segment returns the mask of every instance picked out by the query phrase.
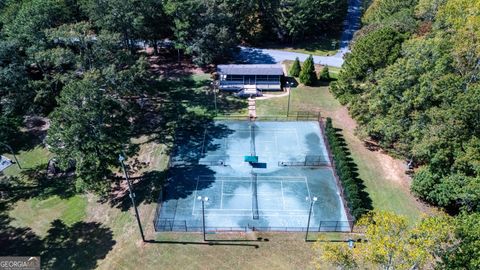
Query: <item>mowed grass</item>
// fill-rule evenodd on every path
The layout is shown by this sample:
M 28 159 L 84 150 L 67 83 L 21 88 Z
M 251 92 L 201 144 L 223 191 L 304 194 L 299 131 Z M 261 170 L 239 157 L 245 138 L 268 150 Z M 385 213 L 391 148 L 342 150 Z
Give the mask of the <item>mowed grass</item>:
M 24 201 L 19 201 L 9 213 L 9 215 L 13 220 L 10 225 L 17 227 L 30 227 L 37 235 L 44 236 L 50 227 L 52 221 L 58 219 L 62 220 L 64 224 L 71 225 L 77 222 L 84 220 L 86 216 L 87 199 L 81 195 L 77 195 L 66 199 L 63 199 L 57 196 L 52 196 L 45 199 L 35 198 Z
M 332 117 L 334 126 L 341 129 L 350 150 L 353 158 L 358 167 L 358 172 L 360 177 L 364 182 L 366 189 L 370 196 L 374 209 L 392 211 L 398 214 L 405 215 L 412 224 L 419 219 L 422 213 L 421 207 L 410 193 L 408 189 L 408 184 L 394 182 L 393 172 L 388 170 L 396 168 L 387 168 L 384 161 L 392 159 L 377 152 L 369 151 L 364 145 L 362 141 L 355 136 L 354 131 L 356 124 L 350 117 L 346 108 L 341 105 L 333 96 L 329 91 L 328 87 L 312 87 L 300 86 L 297 88 L 293 88 L 291 94 L 290 115 L 294 116 L 296 111 L 320 111 L 323 117 Z M 257 115 L 286 115 L 288 101 L 288 97 L 282 97 L 266 100 L 261 100 L 257 101 Z
M 293 44 L 282 44 L 276 43 L 266 44 L 265 47 L 270 49 L 274 49 L 286 51 L 293 52 L 323 56 L 330 56 L 336 54 L 339 46 L 339 42 L 338 37 L 326 37 L 324 38 L 320 38 L 316 40 L 311 40 L 307 41 L 297 42 Z
M 54 156 L 44 147 L 42 146 L 37 146 L 32 149 L 24 151 L 19 151 L 16 155 L 22 169 L 32 169 L 42 165 L 46 165 L 49 159 Z M 7 176 L 19 176 L 21 171 L 17 165 L 18 164 L 13 164 L 13 165 L 4 170 L 3 174 Z M 13 156 L 9 153 L 3 153 L 3 155 L 14 161 Z
M 114 244 L 106 247 L 108 253 L 96 262 L 99 269 L 267 269 L 313 269 L 313 258 L 318 256 L 312 248 L 312 243 L 303 242 L 304 233 L 243 233 L 208 235 L 209 239 L 222 240 L 209 244 L 203 243 L 201 233 L 155 233 L 152 224 L 157 204 L 153 201 L 143 201 L 138 208 L 147 239 L 154 241 L 142 244 L 132 207 L 125 209 L 106 203 L 99 202 L 98 197 L 88 194 L 62 199 L 56 195 L 45 198 L 36 198 L 17 202 L 9 213 L 13 225 L 20 227 L 30 227 L 42 237 L 54 219 L 60 219 L 67 224 L 72 224 L 78 221 L 97 222 L 112 231 Z M 413 197 L 409 194 L 408 190 L 391 181 L 387 172 L 380 169 L 383 161 L 373 152 L 368 151 L 354 135 L 351 119 L 347 118 L 346 109 L 339 104 L 329 92 L 327 87 L 301 87 L 293 89 L 291 97 L 291 111 L 321 111 L 324 116 L 331 116 L 336 127 L 342 128 L 353 157 L 359 169 L 360 178 L 364 180 L 375 209 L 389 210 L 405 215 L 413 222 L 419 219 L 421 212 Z M 151 162 L 149 166 L 144 172 L 151 171 L 164 172 L 167 166 L 168 156 L 165 145 L 158 142 L 140 144 L 139 160 Z M 288 97 L 257 101 L 258 115 L 286 115 Z M 45 148 L 35 148 L 29 151 L 20 153 L 19 158 L 23 166 L 32 168 L 46 163 L 51 155 Z M 347 239 L 349 234 L 326 234 L 328 239 Z M 9 175 L 19 175 L 19 170 L 15 167 L 10 167 L 5 173 Z M 88 260 L 92 258 L 79 256 L 80 260 Z M 138 143 L 144 142 L 146 138 L 138 138 Z M 200 81 L 208 77 L 197 76 Z M 325 264 L 324 269 L 332 269 Z

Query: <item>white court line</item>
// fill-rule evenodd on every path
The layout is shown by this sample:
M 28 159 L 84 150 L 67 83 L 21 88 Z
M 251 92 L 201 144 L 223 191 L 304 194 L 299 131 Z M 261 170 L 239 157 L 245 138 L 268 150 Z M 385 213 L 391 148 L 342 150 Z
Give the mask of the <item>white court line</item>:
M 278 146 L 278 139 L 276 133 L 273 133 L 274 137 L 275 145 L 275 152 L 279 153 L 277 152 L 279 152 L 278 149 L 279 149 Z
M 221 189 L 220 205 L 220 208 L 224 209 L 223 208 L 223 195 L 224 195 L 223 191 L 224 185 L 224 181 L 220 181 L 222 182 Z
M 261 130 L 259 131 L 255 131 L 258 132 L 268 131 L 271 132 L 292 132 L 296 130 L 297 129 L 270 129 L 258 128 L 255 130 Z M 250 129 L 234 129 L 234 132 L 232 135 L 236 133 L 235 132 L 250 132 Z
M 227 182 L 250 182 L 246 179 L 239 180 L 237 179 L 233 180 L 221 179 L 215 178 L 217 179 L 213 179 L 199 180 L 199 182 L 210 182 L 214 180 L 216 182 L 224 181 Z M 282 181 L 287 182 L 303 182 L 306 180 L 304 179 L 298 178 L 297 180 L 291 179 L 292 180 L 270 179 L 261 179 L 261 181 L 266 182 L 278 182 Z
M 305 179 L 305 183 L 307 188 L 308 196 L 311 200 L 311 196 L 308 183 L 306 176 Z
M 298 133 L 296 129 L 295 128 L 296 139 L 297 147 L 300 148 L 300 143 Z
M 281 217 L 285 218 L 290 217 L 298 217 L 302 216 L 303 217 L 307 217 L 308 215 L 309 214 L 304 214 L 286 215 L 279 215 L 281 214 L 276 215 L 262 214 L 259 216 L 264 217 Z M 252 216 L 250 215 L 231 214 L 207 214 L 206 212 L 205 216 L 218 217 L 233 217 L 237 216 L 239 217 L 243 217 Z M 312 216 L 313 218 L 313 214 L 312 212 Z M 193 216 L 197 216 L 197 215 L 193 215 Z M 200 215 L 202 214 L 197 214 Z M 305 211 L 307 211 L 306 209 Z
M 282 201 L 282 208 L 285 209 L 285 201 L 284 194 L 283 185 L 283 181 L 279 182 L 281 183 L 281 187 Z
M 223 193 L 223 195 L 228 196 L 250 196 L 251 198 L 252 194 L 250 193 Z M 275 197 L 279 194 L 275 193 L 257 193 L 257 195 L 261 195 L 267 197 Z
M 196 181 L 195 195 L 193 199 L 194 199 L 194 201 L 192 209 L 192 215 L 194 215 L 195 207 L 197 198 L 198 186 L 199 180 L 199 176 L 196 177 L 197 183 Z
M 245 209 L 241 208 L 237 209 L 229 209 L 211 208 L 205 208 L 206 212 L 209 211 L 251 211 L 251 208 Z M 288 210 L 270 209 L 258 209 L 261 211 L 266 211 L 285 212 L 308 212 L 308 209 L 300 210 Z M 196 211 L 201 211 L 200 209 Z M 248 213 L 247 215 L 249 215 Z
M 271 180 L 274 181 L 281 181 L 284 179 L 303 179 L 299 181 L 304 181 L 308 177 L 304 176 L 258 176 L 257 179 Z M 218 177 L 213 177 L 214 178 L 219 180 L 230 179 L 235 179 L 231 181 L 234 181 L 239 178 L 242 179 L 237 181 L 241 181 L 250 179 L 250 177 L 240 176 L 216 176 Z M 201 179 L 203 176 L 203 178 L 207 178 L 210 180 L 212 179 L 212 176 L 208 175 L 200 175 L 196 178 Z M 202 181 L 207 181 L 205 180 L 199 180 Z

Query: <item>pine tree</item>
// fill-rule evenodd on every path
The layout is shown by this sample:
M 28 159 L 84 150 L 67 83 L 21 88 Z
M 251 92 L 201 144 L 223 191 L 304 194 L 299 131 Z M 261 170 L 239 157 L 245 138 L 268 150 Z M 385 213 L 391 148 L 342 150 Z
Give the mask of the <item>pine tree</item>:
M 327 64 L 321 71 L 319 75 L 319 80 L 327 82 L 329 82 L 331 79 L 329 72 L 329 69 Z
M 300 75 L 301 69 L 300 62 L 298 58 L 299 57 L 297 57 L 294 62 L 289 71 L 289 75 L 293 77 L 298 77 Z
M 300 73 L 300 82 L 308 86 L 312 85 L 316 82 L 317 78 L 315 71 L 314 63 L 312 55 L 311 55 L 304 61 L 302 69 Z

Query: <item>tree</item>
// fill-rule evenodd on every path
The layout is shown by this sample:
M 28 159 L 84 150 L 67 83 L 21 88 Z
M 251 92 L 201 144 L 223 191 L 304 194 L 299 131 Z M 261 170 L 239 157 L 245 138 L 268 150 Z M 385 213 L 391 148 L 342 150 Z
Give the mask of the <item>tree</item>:
M 307 38 L 318 37 L 318 30 L 330 30 L 330 31 L 341 24 L 345 17 L 347 4 L 347 1 L 343 0 L 279 0 L 277 6 L 276 14 L 275 18 L 277 27 L 275 30 L 280 40 L 284 41 L 288 40 L 291 42 Z
M 289 71 L 289 75 L 293 77 L 298 77 L 300 75 L 301 69 L 300 62 L 298 58 L 297 56 Z
M 17 138 L 19 134 L 19 130 L 20 122 L 17 118 L 8 117 L 4 115 L 0 114 L 0 142 L 6 144 L 10 144 Z M 9 149 L 4 149 L 4 146 L 0 144 L 0 153 L 1 153 Z
M 456 228 L 455 233 L 458 239 L 454 245 L 450 249 L 445 249 L 442 258 L 439 269 L 480 269 L 480 213 L 469 214 L 463 213 L 456 218 Z
M 235 25 L 235 19 L 229 9 L 229 3 L 212 0 L 208 0 L 200 2 L 192 0 L 183 1 L 169 0 L 166 5 L 166 13 L 173 18 L 174 24 L 174 35 L 176 39 L 176 48 L 185 50 L 187 54 L 192 55 L 195 63 L 202 66 L 223 61 L 232 57 L 237 50 L 238 43 Z
M 323 67 L 319 75 L 319 80 L 326 82 L 329 82 L 331 79 L 329 71 L 328 65 L 327 65 Z
M 64 0 L 33 0 L 29 1 L 24 1 L 20 4 L 13 3 L 16 1 L 10 1 L 9 5 L 11 5 L 15 11 L 11 11 L 8 15 L 13 17 L 3 19 L 5 24 L 2 30 L 9 39 L 18 40 L 20 45 L 27 48 L 31 46 L 38 47 L 42 45 L 44 34 L 43 30 L 48 28 L 57 26 L 70 19 L 68 16 L 70 12 Z
M 144 1 L 128 0 L 106 0 L 102 1 L 88 0 L 82 1 L 82 8 L 84 11 L 95 24 L 102 29 L 121 34 L 122 36 L 123 46 L 128 49 L 133 53 L 135 52 L 135 41 L 141 28 L 144 23 L 144 17 L 141 10 Z M 152 9 L 147 12 L 154 12 Z
M 51 147 L 51 151 L 56 155 L 61 167 L 66 168 L 72 160 L 76 165 L 77 187 L 105 195 L 109 188 L 110 183 L 106 178 L 111 174 L 110 169 L 118 164 L 118 155 L 129 141 L 129 124 L 127 115 L 121 103 L 107 94 L 105 90 L 102 81 L 97 72 L 89 72 L 82 80 L 69 83 L 63 90 L 58 100 L 58 106 L 51 115 L 51 126 L 48 132 L 47 144 Z
M 394 14 L 406 9 L 412 12 L 418 0 L 406 0 L 402 1 L 390 0 L 373 0 L 369 7 L 366 11 L 362 19 L 365 24 L 377 23 L 381 23 L 385 20 L 389 18 Z
M 315 246 L 316 250 L 322 252 L 321 258 L 325 261 L 335 266 L 345 269 L 357 268 L 357 267 L 369 269 L 375 268 L 382 269 L 420 269 L 426 265 L 431 265 L 437 263 L 445 250 L 449 248 L 453 245 L 455 238 L 453 233 L 455 226 L 452 218 L 446 215 L 441 214 L 437 216 L 423 218 L 419 223 L 410 228 L 405 217 L 396 215 L 388 212 L 371 212 L 359 220 L 357 224 L 357 228 L 363 228 L 366 242 L 357 243 L 353 249 L 347 249 L 345 243 L 343 244 L 324 242 L 318 242 Z
M 308 86 L 309 86 L 313 85 L 316 81 L 317 80 L 314 63 L 312 55 L 310 55 L 305 61 L 303 64 L 300 74 L 299 79 L 300 77 L 300 82 Z

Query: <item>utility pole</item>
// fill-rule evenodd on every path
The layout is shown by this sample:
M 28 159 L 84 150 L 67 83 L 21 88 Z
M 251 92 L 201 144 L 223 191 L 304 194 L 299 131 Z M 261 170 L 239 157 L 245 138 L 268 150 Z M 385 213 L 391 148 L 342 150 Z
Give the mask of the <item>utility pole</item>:
M 144 234 L 139 216 L 138 210 L 134 199 L 135 195 L 133 192 L 131 184 L 124 164 L 125 157 L 121 155 L 119 155 L 119 161 L 123 170 L 125 178 L 128 184 L 129 191 L 129 195 L 131 199 L 135 212 L 135 214 L 139 228 L 143 243 L 144 242 L 146 242 L 144 235 Z
M 286 83 L 289 91 L 288 96 L 287 114 L 287 119 L 289 116 L 290 107 L 291 91 L 291 87 L 290 82 L 288 82 Z

